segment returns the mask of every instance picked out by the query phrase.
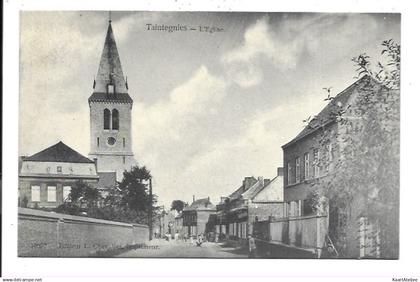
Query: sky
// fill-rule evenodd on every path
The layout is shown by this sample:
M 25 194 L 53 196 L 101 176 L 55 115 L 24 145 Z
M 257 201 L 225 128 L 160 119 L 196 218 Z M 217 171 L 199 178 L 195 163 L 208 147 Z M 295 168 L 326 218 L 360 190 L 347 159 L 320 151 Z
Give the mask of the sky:
M 355 81 L 357 74 L 351 58 L 362 53 L 370 55 L 373 62 L 380 60 L 381 42 L 391 38 L 400 43 L 400 15 L 394 14 L 257 13 L 183 12 L 112 12 L 112 23 L 124 74 L 128 77 L 129 93 L 134 101 L 132 116 L 133 150 L 137 161 L 151 170 L 154 181 L 153 187 L 161 205 L 168 207 L 173 200 L 178 199 L 191 203 L 194 194 L 196 198 L 210 197 L 214 205 L 238 188 L 246 175 L 274 179 L 277 167 L 283 166 L 282 147 L 304 128 L 303 120 L 318 113 L 326 104 L 324 87 L 332 87 L 332 95 L 337 94 Z M 89 152 L 89 108 L 87 100 L 92 93 L 93 79 L 97 71 L 108 24 L 108 12 L 21 12 L 20 43 L 19 150 L 19 155 L 31 155 L 61 140 L 74 149 L 87 156 Z M 170 25 L 184 25 L 195 30 L 169 32 L 147 30 L 147 24 Z M 215 27 L 222 31 L 210 33 L 198 31 L 200 26 Z

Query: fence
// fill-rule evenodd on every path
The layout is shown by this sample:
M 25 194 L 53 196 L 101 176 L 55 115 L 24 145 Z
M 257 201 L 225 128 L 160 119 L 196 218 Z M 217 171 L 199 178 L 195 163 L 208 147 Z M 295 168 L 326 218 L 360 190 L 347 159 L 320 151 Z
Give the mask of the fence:
M 322 249 L 325 243 L 325 238 L 328 231 L 328 219 L 326 215 L 313 215 L 309 216 L 293 217 L 256 222 L 254 224 L 254 235 L 259 239 L 272 242 L 277 242 L 291 246 L 309 250 L 315 252 L 319 258 L 320 257 Z
M 100 250 L 104 250 L 121 247 L 128 245 L 145 243 L 148 239 L 149 233 L 148 227 L 144 225 L 131 224 L 63 214 L 42 211 L 24 208 L 19 208 L 18 223 L 18 256 L 27 257 L 82 257 L 91 255 Z

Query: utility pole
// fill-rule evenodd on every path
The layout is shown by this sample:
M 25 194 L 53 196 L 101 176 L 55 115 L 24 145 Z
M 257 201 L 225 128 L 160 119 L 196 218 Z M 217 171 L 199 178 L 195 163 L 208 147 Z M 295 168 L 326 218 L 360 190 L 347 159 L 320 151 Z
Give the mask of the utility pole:
M 149 180 L 149 204 L 148 215 L 149 233 L 149 241 L 152 240 L 153 236 L 153 202 L 152 183 L 152 177 L 150 177 Z

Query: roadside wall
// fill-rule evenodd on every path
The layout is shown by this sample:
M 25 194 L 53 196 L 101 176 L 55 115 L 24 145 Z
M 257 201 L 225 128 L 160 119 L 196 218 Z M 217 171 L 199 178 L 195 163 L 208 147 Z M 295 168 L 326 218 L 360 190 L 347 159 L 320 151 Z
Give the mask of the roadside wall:
M 23 257 L 83 257 L 91 255 L 100 250 L 104 250 L 121 247 L 128 245 L 145 243 L 148 240 L 149 232 L 147 225 L 141 225 L 110 221 L 43 211 L 24 208 L 19 208 L 18 223 L 18 256 Z

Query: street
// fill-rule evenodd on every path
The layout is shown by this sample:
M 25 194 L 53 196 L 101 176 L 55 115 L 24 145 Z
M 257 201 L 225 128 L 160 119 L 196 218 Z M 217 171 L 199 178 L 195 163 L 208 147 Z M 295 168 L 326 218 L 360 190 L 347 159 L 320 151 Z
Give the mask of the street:
M 203 243 L 200 247 L 196 246 L 195 242 L 176 240 L 167 241 L 163 239 L 153 239 L 153 240 L 142 245 L 135 249 L 127 251 L 116 256 L 117 257 L 152 257 L 175 258 L 248 258 L 248 251 L 246 246 L 239 247 L 235 247 L 228 243 L 224 242 L 219 243 L 209 242 Z M 314 254 L 310 252 L 275 244 L 263 244 L 257 244 L 258 248 L 256 258 L 315 258 Z
M 117 257 L 153 257 L 176 258 L 176 257 L 183 258 L 247 258 L 248 256 L 246 248 L 237 248 L 226 246 L 226 243 L 221 243 L 205 242 L 199 247 L 189 241 L 185 242 L 180 240 L 176 241 L 174 240 L 168 241 L 161 239 L 153 239 L 153 240 L 136 249 L 128 251 L 118 255 Z

